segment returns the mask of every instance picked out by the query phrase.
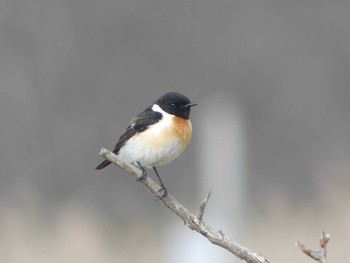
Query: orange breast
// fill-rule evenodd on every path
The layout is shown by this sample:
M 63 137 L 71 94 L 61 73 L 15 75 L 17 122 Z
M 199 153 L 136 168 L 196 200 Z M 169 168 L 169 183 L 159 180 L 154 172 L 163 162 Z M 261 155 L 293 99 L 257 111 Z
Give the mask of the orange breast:
M 172 120 L 168 123 L 159 128 L 159 126 L 155 126 L 150 128 L 142 134 L 143 138 L 142 142 L 139 143 L 150 149 L 154 149 L 160 152 L 163 152 L 169 150 L 176 156 L 182 152 L 186 147 L 190 140 L 192 135 L 192 128 L 190 120 L 183 119 L 178 117 L 172 117 Z
M 177 125 L 176 124 L 176 129 L 173 129 L 173 132 L 174 136 L 178 138 L 183 149 L 184 148 L 185 148 L 189 142 L 191 138 L 192 134 L 192 128 L 190 120 L 188 118 L 187 120 L 182 118 L 176 117 L 174 117 L 174 121 Z

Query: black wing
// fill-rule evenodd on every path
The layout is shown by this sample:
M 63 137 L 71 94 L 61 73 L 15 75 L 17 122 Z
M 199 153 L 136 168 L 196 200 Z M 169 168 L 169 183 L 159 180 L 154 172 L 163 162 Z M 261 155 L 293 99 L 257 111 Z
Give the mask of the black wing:
M 161 120 L 162 116 L 162 114 L 158 112 L 153 111 L 151 108 L 147 108 L 147 109 L 132 119 L 130 124 L 127 128 L 125 132 L 121 135 L 113 151 L 116 155 L 119 152 L 120 148 L 124 145 L 126 141 L 136 134 L 141 132 L 147 129 L 149 126 L 154 124 Z
M 126 130 L 120 137 L 114 148 L 113 153 L 117 154 L 122 146 L 126 143 L 126 141 L 136 134 L 141 132 L 145 130 L 151 125 L 155 124 L 156 123 L 162 119 L 162 115 L 160 112 L 156 112 L 151 109 L 151 106 L 144 111 L 132 119 L 129 126 L 128 126 Z M 111 163 L 111 162 L 107 160 L 103 161 L 100 165 L 96 167 L 96 171 L 102 169 Z

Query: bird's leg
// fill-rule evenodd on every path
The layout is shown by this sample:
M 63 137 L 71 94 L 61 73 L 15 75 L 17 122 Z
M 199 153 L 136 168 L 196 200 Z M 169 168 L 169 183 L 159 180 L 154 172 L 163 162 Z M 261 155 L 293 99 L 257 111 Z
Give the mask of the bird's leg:
M 156 168 L 157 167 L 153 167 L 153 169 L 155 172 L 161 185 L 161 189 L 159 189 L 159 192 L 163 192 L 159 198 L 160 199 L 164 198 L 168 193 L 166 188 L 159 175 Z
M 136 181 L 138 181 L 146 179 L 147 175 L 147 173 L 146 168 L 141 165 L 140 162 L 136 162 L 138 168 L 142 171 L 142 175 L 136 178 Z

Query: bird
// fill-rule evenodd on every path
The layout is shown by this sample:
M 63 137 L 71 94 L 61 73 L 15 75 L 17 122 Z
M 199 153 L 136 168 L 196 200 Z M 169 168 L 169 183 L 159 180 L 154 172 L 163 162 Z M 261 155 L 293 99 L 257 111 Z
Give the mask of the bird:
M 147 177 L 147 172 L 146 168 L 153 169 L 158 179 L 161 186 L 158 192 L 162 192 L 160 199 L 167 195 L 167 190 L 156 168 L 156 167 L 164 165 L 170 162 L 179 156 L 184 151 L 192 136 L 192 125 L 189 117 L 191 108 L 198 103 L 191 102 L 188 97 L 176 92 L 168 92 L 160 97 L 150 106 L 131 120 L 129 125 L 124 132 L 119 138 L 114 148 L 113 152 L 121 160 L 135 166 L 141 170 L 142 174 L 136 181 L 143 180 Z M 94 169 L 100 170 L 112 163 L 107 160 L 105 160 Z

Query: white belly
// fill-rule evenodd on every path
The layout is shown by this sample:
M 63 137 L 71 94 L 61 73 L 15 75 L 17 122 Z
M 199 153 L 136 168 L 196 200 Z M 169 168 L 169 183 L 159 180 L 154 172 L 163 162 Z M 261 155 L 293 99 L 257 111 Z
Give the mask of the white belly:
M 119 158 L 126 162 L 133 163 L 140 162 L 142 166 L 150 167 L 163 165 L 175 159 L 183 150 L 179 142 L 176 138 L 166 143 L 160 141 L 157 144 L 157 140 L 146 140 L 145 137 L 141 137 L 136 135 L 127 142 L 120 150 L 118 154 Z

